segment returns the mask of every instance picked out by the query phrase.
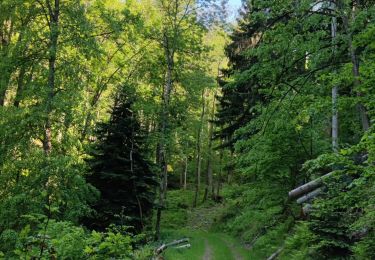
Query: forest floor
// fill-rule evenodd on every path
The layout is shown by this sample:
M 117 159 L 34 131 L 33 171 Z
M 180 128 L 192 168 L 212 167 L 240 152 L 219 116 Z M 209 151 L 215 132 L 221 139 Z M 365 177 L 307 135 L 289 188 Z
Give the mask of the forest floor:
M 248 250 L 244 248 L 238 240 L 224 233 L 218 232 L 214 229 L 215 221 L 220 211 L 223 206 L 217 204 L 202 206 L 188 211 L 186 226 L 180 229 L 168 230 L 167 233 L 168 240 L 179 239 L 185 237 L 189 238 L 191 246 L 190 248 L 177 249 L 173 248 L 166 250 L 165 257 L 166 260 L 193 260 L 197 259 L 210 260 L 247 260 Z

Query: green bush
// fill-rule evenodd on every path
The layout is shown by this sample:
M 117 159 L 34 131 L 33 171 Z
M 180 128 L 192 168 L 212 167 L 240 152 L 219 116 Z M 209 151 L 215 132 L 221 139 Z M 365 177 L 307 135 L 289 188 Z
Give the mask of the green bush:
M 140 247 L 145 240 L 145 234 L 133 235 L 127 231 L 129 227 L 124 227 L 112 226 L 105 232 L 88 231 L 81 227 L 77 226 L 70 222 L 62 222 L 50 220 L 48 224 L 41 222 L 36 230 L 32 230 L 29 225 L 24 228 L 19 232 L 12 230 L 6 230 L 1 233 L 0 238 L 0 251 L 4 252 L 5 259 L 21 259 L 43 258 L 47 259 L 51 258 L 60 259 L 107 259 L 111 258 L 120 259 L 144 259 L 153 254 L 150 246 Z M 137 251 L 134 247 L 138 247 Z

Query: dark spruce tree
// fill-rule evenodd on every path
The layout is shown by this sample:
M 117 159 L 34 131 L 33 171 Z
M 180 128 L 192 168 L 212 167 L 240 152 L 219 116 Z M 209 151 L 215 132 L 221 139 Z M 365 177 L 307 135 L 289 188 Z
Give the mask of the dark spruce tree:
M 92 157 L 89 162 L 92 174 L 87 177 L 88 182 L 98 189 L 100 193 L 100 197 L 92 207 L 96 212 L 90 217 L 84 220 L 84 224 L 91 229 L 102 230 L 106 228 L 111 224 L 133 226 L 136 232 L 142 230 L 145 222 L 149 217 L 152 210 L 155 192 L 156 181 L 149 162 L 143 157 L 142 147 L 145 139 L 139 122 L 135 113 L 132 109 L 132 100 L 123 93 L 116 99 L 109 122 L 100 124 L 97 130 L 97 139 L 92 152 Z

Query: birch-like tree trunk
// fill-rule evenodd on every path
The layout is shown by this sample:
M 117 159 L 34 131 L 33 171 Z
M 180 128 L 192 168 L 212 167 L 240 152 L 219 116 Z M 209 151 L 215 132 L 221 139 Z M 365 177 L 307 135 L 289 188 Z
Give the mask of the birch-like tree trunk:
M 209 127 L 208 134 L 208 149 L 207 160 L 206 179 L 206 183 L 204 195 L 203 199 L 203 203 L 208 197 L 208 195 L 210 191 L 210 189 L 213 185 L 212 184 L 212 150 L 213 126 L 213 122 L 215 114 L 215 93 L 214 95 L 212 106 L 212 108 L 210 112 L 211 116 L 210 115 L 210 120 L 208 123 L 208 129 Z
M 196 207 L 200 189 L 201 169 L 201 163 L 202 159 L 201 150 L 201 137 L 205 112 L 205 90 L 202 90 L 202 108 L 200 118 L 200 122 L 197 133 L 196 148 L 196 177 L 195 194 L 194 198 L 193 207 Z

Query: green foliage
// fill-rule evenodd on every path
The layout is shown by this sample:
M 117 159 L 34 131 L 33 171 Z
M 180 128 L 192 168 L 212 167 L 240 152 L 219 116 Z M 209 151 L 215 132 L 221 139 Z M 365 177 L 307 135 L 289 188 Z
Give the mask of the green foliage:
M 193 196 L 194 196 L 194 192 L 190 190 L 172 190 L 168 192 L 166 204 L 166 209 L 163 216 L 161 225 L 165 228 L 170 229 L 185 227 L 188 220 L 188 213 L 192 206 Z
M 273 251 L 282 246 L 282 240 L 294 224 L 294 220 L 305 215 L 298 216 L 291 201 L 287 201 L 287 191 L 331 171 L 335 171 L 335 175 L 324 182 L 324 193 L 314 200 L 307 222 L 298 222 L 292 236 L 288 239 L 284 255 L 284 259 L 317 259 L 321 258 L 342 259 L 353 257 L 371 257 L 374 202 L 370 199 L 373 195 L 373 128 L 367 129 L 366 122 L 367 115 L 373 116 L 373 88 L 368 85 L 373 83 L 373 61 L 368 61 L 374 52 L 370 39 L 373 35 L 374 7 L 366 1 L 339 1 L 334 13 L 337 20 L 337 36 L 332 38 L 331 25 L 334 21 L 324 8 L 318 12 L 312 8 L 314 1 L 250 1 L 246 6 L 237 30 L 231 36 L 232 41 L 225 50 L 230 62 L 221 82 L 222 94 L 218 115 L 218 123 L 222 130 L 216 135 L 226 140 L 225 146 L 235 150 L 237 181 L 248 183 L 250 192 L 238 192 L 241 199 L 249 199 L 248 205 L 242 205 L 236 193 L 234 197 L 238 204 L 230 205 L 223 219 L 230 231 L 245 236 L 247 241 L 256 240 L 254 251 L 261 252 L 259 259 L 271 255 L 272 251 L 262 253 L 262 245 L 257 248 L 256 244 L 267 244 L 267 237 L 272 238 L 272 230 L 258 237 L 256 230 L 268 229 L 274 219 L 287 225 L 274 228 L 275 237 L 280 242 L 273 245 Z M 339 153 L 331 153 L 331 91 L 332 87 L 338 87 L 339 143 Z M 245 223 L 254 223 L 253 227 Z
M 316 240 L 316 237 L 310 230 L 307 222 L 302 222 L 296 224 L 293 231 L 293 235 L 287 238 L 285 242 L 285 247 L 279 259 L 297 259 L 295 260 L 310 259 L 311 257 L 311 253 L 314 248 L 313 244 Z
M 373 232 L 371 227 L 374 223 L 373 194 L 374 188 L 373 165 L 368 164 L 369 159 L 362 163 L 361 151 L 368 151 L 368 159 L 373 155 L 373 148 L 372 133 L 368 132 L 359 144 L 340 151 L 340 154 L 323 154 L 316 159 L 309 161 L 305 164 L 305 168 L 312 173 L 320 169 L 329 168 L 341 168 L 341 170 L 337 170 L 333 177 L 326 180 L 326 192 L 322 197 L 314 201 L 312 211 L 308 222 L 303 222 L 297 225 L 297 230 L 292 238 L 287 242 L 291 244 L 290 254 L 285 254 L 288 256 L 298 255 L 304 251 L 304 255 L 315 259 L 319 256 L 323 256 L 327 258 L 344 258 L 348 256 L 353 256 L 359 259 L 371 259 L 373 256 Z M 309 243 L 302 244 L 305 238 Z M 305 235 L 300 229 L 305 230 Z
M 10 230 L 4 231 L 1 235 L 0 239 L 2 247 L 0 249 L 6 252 L 5 256 L 10 259 L 14 259 L 18 258 L 29 259 L 42 257 L 43 258 L 74 259 L 104 259 L 108 258 L 133 259 L 144 259 L 152 254 L 150 248 L 143 248 L 139 247 L 145 235 L 139 235 L 135 236 L 130 233 L 124 228 L 112 226 L 105 232 L 97 232 L 95 231 L 89 232 L 81 227 L 76 226 L 70 222 L 57 222 L 52 220 L 47 223 L 39 223 L 37 230 L 32 230 L 27 225 L 20 233 Z
M 88 181 L 99 190 L 101 194 L 100 198 L 97 202 L 93 203 L 93 207 L 96 211 L 94 216 L 85 220 L 84 223 L 89 227 L 95 229 L 102 230 L 112 224 L 125 225 L 133 225 L 138 231 L 142 229 L 150 215 L 154 202 L 155 190 L 157 183 L 153 172 L 151 163 L 146 160 L 143 155 L 144 135 L 139 122 L 135 114 L 132 110 L 132 102 L 126 93 L 120 93 L 113 108 L 110 121 L 107 123 L 103 123 L 98 126 L 98 139 L 92 152 L 92 158 L 89 160 L 92 174 L 87 177 Z
M 85 253 L 92 259 L 101 259 L 104 257 L 116 257 L 125 258 L 130 257 L 132 250 L 132 243 L 131 245 L 132 240 L 130 236 L 125 236 L 120 233 L 109 231 L 106 233 L 100 233 L 93 231 L 89 240 L 89 246 L 86 246 Z
M 239 238 L 251 247 L 250 255 L 255 259 L 259 259 L 267 257 L 273 253 L 280 245 L 293 223 L 293 219 L 285 215 L 285 209 L 281 206 L 283 203 L 283 198 L 279 193 L 283 194 L 280 187 L 267 187 L 265 184 L 261 185 L 259 183 L 238 186 L 226 187 L 223 191 L 226 203 L 221 215 L 217 220 L 217 230 L 224 230 L 234 236 Z
M 165 169 L 161 184 L 168 180 L 168 188 L 182 187 L 185 173 L 189 188 L 193 182 L 199 185 L 198 173 L 207 178 L 207 190 L 211 197 L 224 202 L 213 214 L 206 201 L 201 209 L 207 218 L 216 218 L 217 226 L 252 245 L 251 258 L 264 260 L 279 248 L 283 248 L 280 259 L 375 259 L 375 7 L 372 1 L 335 1 L 334 11 L 312 0 L 279 0 L 245 1 L 238 24 L 233 30 L 227 45 L 226 1 L 161 0 L 161 1 L 2 0 L 0 3 L 0 259 L 62 258 L 62 259 L 146 258 L 152 254 L 152 244 L 141 248 L 148 236 L 131 234 L 125 224 L 133 225 L 138 232 L 144 228 L 143 220 L 151 216 L 155 195 L 156 175 L 162 168 L 151 167 L 152 161 Z M 167 183 L 160 189 L 159 209 L 163 208 L 162 227 L 178 229 L 195 217 L 191 215 L 192 190 L 173 191 L 164 199 Z M 309 202 L 311 210 L 307 216 L 288 198 L 288 191 L 329 172 L 335 172 L 322 183 L 323 193 Z M 202 257 L 202 243 L 209 242 L 216 247 L 213 257 L 231 259 L 231 250 L 216 236 L 192 234 L 197 251 L 188 251 L 189 258 Z M 338 148 L 332 153 L 332 112 L 338 112 Z M 99 230 L 91 232 L 77 225 L 81 222 Z M 332 104 L 332 89 L 337 89 L 338 99 Z M 171 251 L 171 257 L 180 258 L 181 251 Z M 126 99 L 131 92 L 137 97 L 134 102 Z M 224 178 L 229 184 L 221 191 Z M 98 145 L 91 151 L 93 141 Z

